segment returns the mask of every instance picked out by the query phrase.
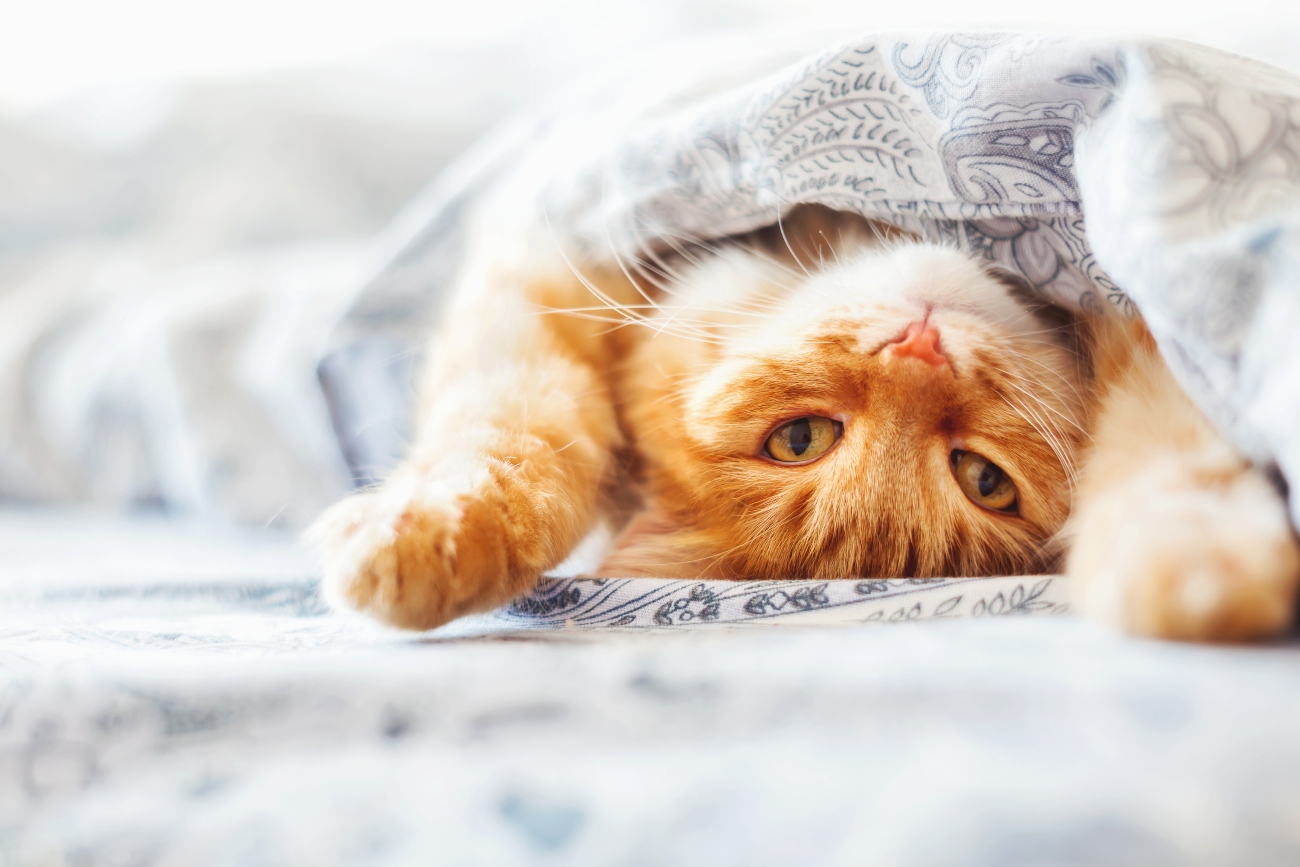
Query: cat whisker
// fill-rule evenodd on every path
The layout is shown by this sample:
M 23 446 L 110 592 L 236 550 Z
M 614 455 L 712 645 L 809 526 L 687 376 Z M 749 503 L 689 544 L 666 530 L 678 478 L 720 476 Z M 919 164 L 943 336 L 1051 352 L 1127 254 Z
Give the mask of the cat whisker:
M 756 263 L 761 262 L 765 265 L 793 274 L 786 266 L 769 257 L 757 255 L 732 256 L 729 260 L 733 265 L 740 265 L 751 275 L 760 278 L 785 294 L 797 287 L 794 283 L 773 280 L 771 274 L 758 268 Z M 772 298 L 750 296 L 739 302 L 720 302 L 720 308 L 732 310 L 742 307 L 764 311 L 778 310 L 781 305 Z M 687 262 L 697 267 L 701 264 L 702 260 L 673 238 L 665 236 L 664 240 Z M 707 244 L 702 246 L 716 257 L 723 254 L 723 248 Z M 663 267 L 671 273 L 672 267 L 663 262 Z
M 653 305 L 657 301 L 642 286 L 638 280 L 632 274 L 619 250 L 619 245 L 615 243 L 612 230 L 612 223 L 608 216 L 608 171 L 613 167 L 606 164 L 606 172 L 602 174 L 601 183 L 601 210 L 606 241 L 616 264 L 625 277 L 641 297 L 647 302 Z
M 572 261 L 559 243 L 552 229 L 552 236 L 558 253 L 570 271 L 585 289 L 605 304 L 607 308 L 614 312 L 619 313 L 628 319 L 635 319 L 636 317 L 629 315 L 618 301 L 610 297 L 578 268 Z M 546 222 L 550 228 L 549 217 Z
M 662 231 L 656 235 L 671 246 L 676 252 L 693 265 L 699 265 L 702 260 L 689 251 L 684 243 L 700 249 L 713 256 L 719 255 L 726 249 L 724 245 L 698 239 L 690 236 Z M 799 272 L 778 260 L 754 250 L 749 251 L 768 264 L 798 281 L 803 280 L 808 274 Z M 792 288 L 794 284 L 784 284 L 782 288 Z
M 780 204 L 778 201 L 778 212 L 776 224 L 786 248 L 795 262 L 802 270 L 806 277 L 811 278 L 812 274 L 803 263 L 790 241 L 786 233 L 783 216 L 780 211 Z
M 1002 355 L 1010 356 L 1024 363 L 1051 374 L 1061 385 L 1068 389 L 1077 402 L 1082 403 L 1083 399 L 1075 382 L 1041 359 L 1007 346 L 1000 349 Z M 1043 383 L 1039 382 L 1035 384 L 1041 385 L 1050 390 L 1054 390 L 1053 386 L 1048 386 Z
M 1072 490 L 1077 484 L 1077 476 L 1074 464 L 1073 451 L 1066 446 L 1059 431 L 1054 431 L 1049 423 L 1030 408 L 1017 403 L 1004 394 L 1000 394 L 1004 402 L 1018 414 L 1042 437 L 1057 459 L 1066 474 L 1068 483 Z
M 1057 394 L 1057 387 L 1048 384 L 1036 379 L 1031 370 L 1021 370 L 1016 377 L 1009 378 L 1009 383 L 1062 420 L 1081 433 L 1084 429 L 1080 421 L 1067 415 L 1060 409 L 1047 402 L 1038 394 L 1017 380 L 1022 379 L 1029 379 L 1031 384 L 1037 386 L 1049 394 Z M 1076 407 L 1081 407 L 1084 403 L 1083 397 L 1074 385 L 1058 373 L 1043 365 L 1042 368 L 1056 375 L 1072 394 Z M 1035 359 L 1023 358 L 1022 363 L 1028 364 Z
M 1076 404 L 1083 404 L 1083 395 L 1079 394 L 1078 387 L 1059 372 L 1029 356 L 1024 356 L 1016 359 L 1028 369 L 1018 370 L 1011 379 L 1028 381 L 1028 385 L 1036 386 L 1048 394 L 1057 394 L 1061 386 L 1065 386 L 1073 397 Z M 1040 378 L 1039 373 L 1044 371 L 1055 376 L 1061 385 L 1051 385 Z
M 1072 427 L 1082 435 L 1085 429 L 1080 424 L 1027 388 L 1012 379 L 1002 384 L 1013 389 L 1030 402 L 1036 409 L 1054 416 Z M 1052 423 L 1052 429 L 1064 437 L 1065 431 L 1056 423 Z M 1045 423 L 1049 423 L 1049 419 L 1044 419 Z

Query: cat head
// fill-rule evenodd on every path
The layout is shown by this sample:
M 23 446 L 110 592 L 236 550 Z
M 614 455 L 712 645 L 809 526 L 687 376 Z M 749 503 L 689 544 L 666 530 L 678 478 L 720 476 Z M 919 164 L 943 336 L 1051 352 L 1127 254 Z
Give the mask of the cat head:
M 743 249 L 725 250 L 683 271 L 649 323 L 653 333 L 629 358 L 621 383 L 624 416 L 644 460 L 648 508 L 631 522 L 601 569 L 602 574 L 737 577 L 883 577 L 1008 574 L 1048 567 L 1044 548 L 1068 516 L 1075 456 L 1083 440 L 1085 372 L 1070 328 L 974 259 L 948 247 L 895 238 L 882 243 L 844 245 L 818 266 Z

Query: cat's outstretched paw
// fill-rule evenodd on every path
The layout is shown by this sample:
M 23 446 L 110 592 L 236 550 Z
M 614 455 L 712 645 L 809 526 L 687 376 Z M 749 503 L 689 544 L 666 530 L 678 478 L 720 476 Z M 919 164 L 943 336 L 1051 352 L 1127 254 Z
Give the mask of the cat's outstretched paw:
M 325 512 L 307 534 L 322 555 L 322 586 L 325 597 L 334 607 L 359 610 L 393 625 L 411 629 L 427 629 L 439 626 L 462 614 L 499 603 L 513 595 L 502 516 L 485 499 L 458 495 L 398 482 L 347 497 Z
M 1081 503 L 1072 520 L 1074 540 L 1067 563 L 1077 605 L 1084 615 L 1135 634 L 1192 641 L 1239 641 L 1266 637 L 1285 630 L 1293 621 L 1300 556 L 1282 501 L 1262 476 L 1251 470 L 1213 487 L 1164 483 L 1157 472 L 1144 473 L 1092 500 Z

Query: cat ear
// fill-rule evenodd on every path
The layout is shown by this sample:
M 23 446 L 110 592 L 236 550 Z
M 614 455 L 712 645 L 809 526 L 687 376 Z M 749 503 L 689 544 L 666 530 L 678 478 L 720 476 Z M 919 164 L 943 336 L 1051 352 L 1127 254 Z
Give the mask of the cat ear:
M 710 546 L 706 544 L 704 534 L 657 505 L 633 516 L 619 536 L 593 577 L 667 577 L 682 578 L 715 577 L 716 557 L 709 556 Z

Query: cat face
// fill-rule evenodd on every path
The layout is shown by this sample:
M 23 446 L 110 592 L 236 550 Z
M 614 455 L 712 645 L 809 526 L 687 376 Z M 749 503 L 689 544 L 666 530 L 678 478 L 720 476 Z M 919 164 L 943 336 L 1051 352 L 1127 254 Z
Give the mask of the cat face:
M 1068 334 L 1018 299 L 1007 284 L 958 251 L 923 243 L 893 243 L 848 253 L 810 274 L 743 250 L 721 254 L 684 275 L 657 315 L 660 329 L 632 354 L 622 380 L 625 419 L 645 460 L 650 509 L 631 523 L 602 573 L 765 578 L 1008 574 L 1043 567 L 1042 548 L 1068 516 L 1073 458 L 1082 440 L 1084 375 Z

